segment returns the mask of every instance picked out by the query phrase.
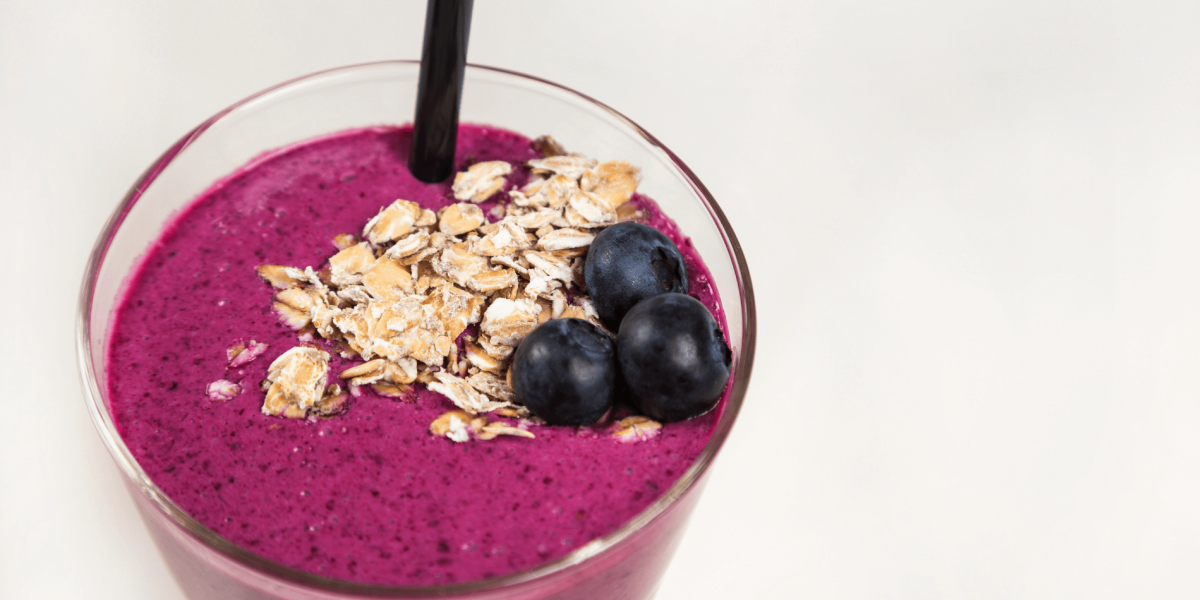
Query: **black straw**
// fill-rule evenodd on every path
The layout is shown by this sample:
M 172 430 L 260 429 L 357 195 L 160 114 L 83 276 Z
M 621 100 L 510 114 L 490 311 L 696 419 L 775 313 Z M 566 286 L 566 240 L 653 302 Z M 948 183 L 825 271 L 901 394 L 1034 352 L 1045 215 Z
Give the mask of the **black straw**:
M 444 182 L 454 171 L 454 157 L 473 0 L 428 0 L 411 149 L 408 168 L 418 180 L 428 183 Z

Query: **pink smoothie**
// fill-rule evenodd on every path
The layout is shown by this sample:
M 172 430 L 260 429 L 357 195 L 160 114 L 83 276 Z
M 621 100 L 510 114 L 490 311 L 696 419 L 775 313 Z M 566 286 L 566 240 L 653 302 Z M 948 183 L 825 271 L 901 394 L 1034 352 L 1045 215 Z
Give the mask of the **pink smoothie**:
M 428 585 L 484 579 L 530 569 L 610 533 L 661 496 L 691 464 L 709 440 L 722 407 L 698 418 L 664 425 L 660 436 L 640 443 L 622 444 L 608 434 L 608 424 L 582 428 L 535 426 L 536 439 L 510 438 L 456 443 L 429 433 L 430 422 L 454 406 L 445 397 L 421 388 L 414 404 L 379 396 L 366 387 L 341 416 L 315 420 L 292 420 L 261 414 L 265 394 L 259 388 L 273 359 L 299 343 L 296 332 L 282 324 L 272 309 L 273 290 L 254 273 L 259 264 L 321 267 L 336 250 L 331 241 L 337 233 L 360 233 L 367 220 L 398 197 L 434 209 L 455 202 L 448 184 L 428 185 L 415 180 L 406 168 L 411 128 L 378 128 L 342 133 L 269 154 L 206 191 L 171 222 L 130 279 L 114 319 L 108 374 L 110 409 L 121 436 L 144 470 L 165 494 L 198 521 L 239 546 L 290 567 L 333 578 L 390 585 Z M 457 168 L 484 160 L 505 160 L 517 166 L 538 156 L 526 137 L 493 128 L 463 125 L 458 136 Z M 647 197 L 634 196 L 648 223 L 665 232 L 682 249 L 689 271 L 691 292 L 724 322 L 716 293 L 693 246 Z M 230 370 L 225 350 L 236 341 L 253 339 L 270 346 L 260 359 Z M 225 403 L 208 400 L 206 386 L 219 378 L 240 383 L 245 391 Z M 330 378 L 353 364 L 332 352 Z M 521 166 L 509 178 L 511 185 L 523 185 L 529 173 Z

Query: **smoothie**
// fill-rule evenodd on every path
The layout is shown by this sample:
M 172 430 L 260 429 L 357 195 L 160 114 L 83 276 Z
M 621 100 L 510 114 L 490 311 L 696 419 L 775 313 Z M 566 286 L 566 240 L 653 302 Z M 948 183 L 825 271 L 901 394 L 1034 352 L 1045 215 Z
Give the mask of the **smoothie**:
M 634 410 L 621 405 L 596 424 L 578 427 L 546 425 L 516 409 L 492 420 L 515 433 L 456 440 L 431 426 L 457 407 L 446 396 L 421 383 L 352 386 L 337 375 L 365 362 L 355 350 L 289 324 L 277 305 L 276 290 L 259 276 L 264 264 L 319 269 L 363 232 L 364 225 L 399 198 L 434 212 L 460 202 L 450 184 L 423 184 L 406 169 L 411 127 L 351 130 L 270 153 L 210 188 L 172 220 L 131 277 L 114 316 L 107 375 L 113 420 L 130 451 L 157 486 L 195 519 L 236 544 L 275 562 L 322 576 L 366 583 L 422 586 L 485 579 L 525 570 L 559 557 L 615 530 L 658 498 L 687 469 L 708 442 L 725 402 L 705 415 L 644 430 L 628 424 Z M 478 205 L 488 222 L 500 219 L 512 197 L 532 177 L 527 162 L 542 158 L 543 147 L 522 136 L 490 127 L 463 125 L 458 133 L 457 170 L 493 160 L 513 165 L 496 194 Z M 345 386 L 332 409 L 289 415 L 265 409 L 273 362 L 296 347 L 328 354 L 328 385 Z M 635 193 L 621 215 L 655 227 L 677 244 L 686 264 L 690 293 L 724 325 L 719 299 L 692 244 L 650 198 Z M 442 373 L 458 372 L 479 329 L 464 328 Z

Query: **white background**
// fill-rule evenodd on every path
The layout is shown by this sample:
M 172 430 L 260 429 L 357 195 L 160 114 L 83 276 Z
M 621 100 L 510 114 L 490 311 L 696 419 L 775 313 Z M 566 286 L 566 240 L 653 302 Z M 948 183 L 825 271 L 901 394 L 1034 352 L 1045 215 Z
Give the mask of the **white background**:
M 751 393 L 659 595 L 659 600 L 735 598 L 1188 598 L 1200 597 L 1200 76 L 1200 3 L 1086 0 L 877 0 L 552 2 L 479 0 L 474 17 L 469 59 L 553 79 L 611 104 L 654 133 L 691 165 L 722 204 L 744 245 L 758 294 L 760 337 Z M 226 105 L 277 82 L 323 68 L 378 59 L 418 57 L 425 2 L 45 2 L 0 0 L 0 312 L 5 341 L 0 347 L 0 598 L 179 598 L 84 410 L 73 365 L 73 311 L 86 254 L 107 214 L 144 167 L 186 131 Z

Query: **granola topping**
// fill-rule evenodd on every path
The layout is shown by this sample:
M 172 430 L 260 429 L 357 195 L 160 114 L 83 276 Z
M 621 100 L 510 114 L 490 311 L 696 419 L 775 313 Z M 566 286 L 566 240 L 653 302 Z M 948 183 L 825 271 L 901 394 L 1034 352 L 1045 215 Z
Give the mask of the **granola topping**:
M 228 368 L 232 369 L 240 367 L 253 361 L 263 354 L 267 349 L 269 345 L 252 340 L 245 342 L 239 340 L 229 347 L 226 351 L 226 355 L 229 361 Z
M 239 384 L 225 380 L 218 380 L 209 384 L 206 389 L 207 396 L 210 401 L 221 402 L 231 400 L 242 392 L 242 388 Z
M 324 398 L 327 389 L 326 380 L 329 357 L 328 353 L 314 347 L 300 346 L 288 350 L 273 361 L 268 370 L 267 382 L 269 386 L 262 411 L 269 416 L 282 415 L 289 418 L 304 418 Z
M 460 410 L 445 413 L 435 420 L 430 426 L 430 431 L 433 435 L 446 437 L 456 442 L 465 442 L 469 440 L 469 435 L 468 424 L 472 418 L 468 414 Z
M 473 415 L 488 412 L 511 405 L 511 403 L 502 401 L 493 401 L 484 394 L 478 391 L 465 380 L 446 372 L 434 373 L 435 381 L 428 384 L 429 389 L 443 394 L 461 409 Z
M 365 226 L 363 236 L 367 238 L 372 244 L 379 245 L 394 241 L 406 235 L 416 227 L 432 225 L 436 220 L 436 215 L 431 211 L 421 208 L 417 203 L 403 200 L 396 200 L 369 221 Z
M 627 202 L 635 191 L 641 179 L 640 170 L 624 161 L 611 161 L 599 164 L 595 170 L 584 173 L 581 177 L 580 185 L 582 190 L 588 194 L 593 194 L 607 202 L 610 207 L 617 208 Z
M 534 143 L 543 157 L 526 163 L 532 178 L 523 187 L 500 194 L 515 166 L 502 161 L 478 162 L 456 176 L 451 190 L 458 201 L 435 213 L 403 198 L 393 201 L 365 224 L 361 237 L 346 232 L 332 239 L 337 251 L 322 268 L 263 265 L 256 272 L 276 290 L 273 305 L 281 320 L 305 339 L 323 338 L 346 358 L 366 361 L 337 373 L 340 384 L 326 384 L 330 355 L 314 346 L 297 346 L 280 355 L 269 367 L 263 413 L 293 418 L 320 417 L 341 413 L 366 385 L 382 396 L 412 403 L 419 383 L 445 396 L 458 408 L 439 417 L 430 427 L 432 434 L 460 442 L 491 439 L 503 435 L 534 438 L 526 427 L 540 422 L 521 406 L 511 386 L 511 360 L 514 349 L 539 324 L 555 318 L 580 318 L 599 324 L 582 284 L 583 259 L 598 230 L 637 215 L 629 201 L 640 181 L 640 170 L 623 161 L 600 162 L 569 153 L 547 136 Z M 614 425 L 613 436 L 622 441 L 651 439 L 662 426 L 643 417 L 630 417 Z M 227 351 L 231 368 L 246 364 L 266 352 L 266 345 L 253 341 L 236 343 Z M 209 385 L 209 398 L 229 399 L 241 391 L 238 384 L 222 380 Z M 488 419 L 487 415 L 521 419 L 516 425 Z M 497 202 L 486 214 L 477 204 L 491 200 Z
M 540 305 L 527 298 L 514 301 L 503 297 L 492 302 L 484 315 L 483 322 L 480 329 L 482 334 L 488 336 L 490 344 L 514 347 L 538 324 L 538 316 L 542 309 Z
M 447 438 L 455 442 L 461 443 L 469 441 L 473 437 L 478 440 L 490 440 L 502 435 L 506 435 L 531 439 L 536 439 L 535 434 L 527 430 L 512 426 L 502 421 L 490 421 L 485 417 L 472 415 L 460 410 L 453 410 L 445 413 L 437 418 L 430 426 L 430 431 L 433 435 Z
M 661 433 L 662 424 L 643 416 L 632 416 L 622 419 L 613 425 L 612 436 L 622 443 L 636 443 L 653 439 Z
M 575 155 L 560 155 L 529 161 L 528 165 L 533 169 L 535 174 L 545 172 L 563 175 L 574 180 L 580 179 L 586 171 L 596 165 L 596 161 L 583 156 Z
M 285 289 L 302 283 L 303 277 L 298 273 L 294 273 L 297 269 L 276 265 L 261 265 L 256 270 L 258 275 L 277 289 Z
M 537 138 L 532 142 L 533 146 L 544 158 L 548 157 L 567 154 L 565 150 L 552 136 L 546 135 Z
M 376 260 L 368 243 L 363 242 L 358 244 L 345 248 L 330 258 L 330 275 L 331 283 L 341 287 L 354 285 L 362 282 L 362 277 Z
M 474 204 L 464 203 L 459 203 L 444 208 L 439 214 L 439 230 L 446 235 L 459 235 L 473 231 L 486 223 L 486 218 L 480 208 Z
M 455 198 L 462 200 L 469 200 L 476 203 L 482 202 L 488 199 L 502 188 L 505 182 L 504 177 L 512 172 L 512 167 L 509 163 L 502 161 L 490 161 L 473 164 L 469 167 L 467 171 L 458 173 L 452 185 Z

